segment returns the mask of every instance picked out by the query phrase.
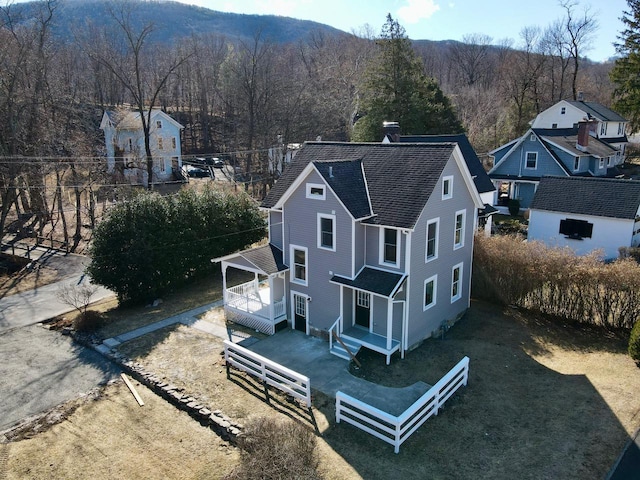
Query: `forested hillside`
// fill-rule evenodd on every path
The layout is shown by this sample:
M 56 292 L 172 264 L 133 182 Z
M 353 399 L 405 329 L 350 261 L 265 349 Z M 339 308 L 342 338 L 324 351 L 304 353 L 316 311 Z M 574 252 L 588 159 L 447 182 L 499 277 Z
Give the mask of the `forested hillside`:
M 376 39 L 380 32 L 365 28 L 356 36 L 318 24 L 271 16 L 262 17 L 224 14 L 172 2 L 48 0 L 0 7 L 0 154 L 2 160 L 0 230 L 2 234 L 10 210 L 29 213 L 35 229 L 40 233 L 56 208 L 63 210 L 63 186 L 72 186 L 76 212 L 82 204 L 94 202 L 94 192 L 105 190 L 103 136 L 98 127 L 103 109 L 132 105 L 136 108 L 161 107 L 185 126 L 182 139 L 183 153 L 222 155 L 233 152 L 250 180 L 263 183 L 255 192 L 264 192 L 273 179 L 267 177 L 267 150 L 277 144 L 296 143 L 311 139 L 350 140 L 355 120 L 367 115 L 362 100 L 372 62 L 380 61 Z M 594 64 L 585 59 L 590 37 L 575 34 L 595 29 L 594 18 L 578 15 L 571 2 L 565 19 L 549 19 L 549 24 L 526 27 L 517 41 L 505 42 L 469 32 L 462 42 L 413 41 L 413 46 L 425 75 L 432 78 L 447 97 L 478 153 L 485 152 L 523 132 L 534 115 L 562 98 L 572 98 L 579 90 L 589 100 L 611 105 L 610 64 Z M 74 237 L 79 237 L 83 225 L 95 223 L 76 215 Z M 44 177 L 52 186 L 42 185 Z

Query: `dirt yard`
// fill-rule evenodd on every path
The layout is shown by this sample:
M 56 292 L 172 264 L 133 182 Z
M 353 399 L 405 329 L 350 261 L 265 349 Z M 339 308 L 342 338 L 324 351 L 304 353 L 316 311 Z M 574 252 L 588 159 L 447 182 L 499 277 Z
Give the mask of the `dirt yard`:
M 640 370 L 626 354 L 625 338 L 598 330 L 576 327 L 475 301 L 467 315 L 441 339 L 430 339 L 403 360 L 394 357 L 389 367 L 381 356 L 365 352 L 360 356 L 363 366 L 356 375 L 391 386 L 404 386 L 419 380 L 433 384 L 465 355 L 470 357 L 470 383 L 453 397 L 439 415 L 428 420 L 394 455 L 393 447 L 347 424 L 335 425 L 334 400 L 316 392 L 313 413 L 279 395 L 274 395 L 269 405 L 260 384 L 238 372 L 227 381 L 223 360 L 221 340 L 185 326 L 169 327 L 121 346 L 119 350 L 198 398 L 204 404 L 244 423 L 257 416 L 276 416 L 298 422 L 319 433 L 320 474 L 327 479 L 437 478 L 442 479 L 567 479 L 604 478 L 631 434 L 640 426 Z M 146 422 L 145 407 L 141 409 L 121 386 L 116 393 L 78 408 L 66 421 L 30 439 L 9 445 L 6 478 L 126 478 L 134 478 L 173 477 L 178 470 L 181 478 L 221 478 L 237 461 L 237 453 L 175 408 L 165 404 L 160 427 Z M 199 454 L 195 460 L 182 450 L 185 440 Z M 163 402 L 146 390 L 143 396 L 160 409 Z M 34 463 L 31 456 L 52 449 L 53 453 Z M 112 454 L 125 444 L 132 451 L 121 456 Z M 208 476 L 200 473 L 214 462 L 218 466 Z M 188 424 L 196 430 L 185 434 Z

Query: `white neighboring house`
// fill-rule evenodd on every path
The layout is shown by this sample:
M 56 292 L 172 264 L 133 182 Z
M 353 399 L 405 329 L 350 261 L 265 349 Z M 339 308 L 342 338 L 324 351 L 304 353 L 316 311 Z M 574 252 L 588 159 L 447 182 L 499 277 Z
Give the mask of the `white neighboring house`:
M 107 156 L 107 173 L 115 173 L 119 172 L 133 184 L 147 184 L 147 169 L 145 157 L 144 135 L 139 111 L 104 111 L 100 127 L 104 131 Z M 184 127 L 160 109 L 153 109 L 151 113 L 150 132 L 150 143 L 153 160 L 153 182 L 172 180 L 182 167 L 180 132 Z
M 628 140 L 626 133 L 627 120 L 616 112 L 596 102 L 562 100 L 538 114 L 531 124 L 533 129 L 558 129 L 573 128 L 586 119 L 593 122 L 591 126 L 591 135 L 605 142 L 618 151 L 615 162 L 615 166 L 623 163 L 625 150 Z
M 640 181 L 603 178 L 577 177 L 543 177 L 540 181 L 530 209 L 528 239 L 541 241 L 550 246 L 569 247 L 579 255 L 587 254 L 597 249 L 603 250 L 605 260 L 618 258 L 618 247 L 637 247 L 640 243 Z

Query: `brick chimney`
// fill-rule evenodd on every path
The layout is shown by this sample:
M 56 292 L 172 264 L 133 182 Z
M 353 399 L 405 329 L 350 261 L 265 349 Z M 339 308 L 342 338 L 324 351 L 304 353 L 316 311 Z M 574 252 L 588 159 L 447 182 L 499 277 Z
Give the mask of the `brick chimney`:
M 383 126 L 384 136 L 388 138 L 390 142 L 398 142 L 400 137 L 400 127 L 398 122 L 390 121 L 384 121 Z
M 581 151 L 586 151 L 589 143 L 590 131 L 590 122 L 586 120 L 578 122 L 578 132 L 577 139 L 576 148 Z

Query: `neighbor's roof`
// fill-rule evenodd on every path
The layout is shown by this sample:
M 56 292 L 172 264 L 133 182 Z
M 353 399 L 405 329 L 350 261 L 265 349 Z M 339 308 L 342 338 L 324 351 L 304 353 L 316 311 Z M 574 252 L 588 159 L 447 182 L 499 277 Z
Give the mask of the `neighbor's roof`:
M 626 122 L 627 120 L 619 114 L 608 108 L 600 104 L 595 102 L 573 101 L 568 101 L 568 103 L 602 121 Z
M 304 144 L 292 162 L 261 204 L 266 208 L 273 208 L 311 161 L 326 180 L 329 174 L 329 166 L 333 166 L 333 180 L 329 185 L 336 188 L 336 194 L 350 211 L 364 212 L 364 202 L 369 202 L 361 185 L 368 187 L 372 216 L 366 223 L 404 228 L 413 228 L 453 152 L 455 147 L 453 143 L 433 144 L 310 142 Z M 364 178 L 348 175 L 357 172 L 360 162 L 364 170 Z
M 616 149 L 611 146 L 608 143 L 590 135 L 588 143 L 584 151 L 580 150 L 576 147 L 578 136 L 576 135 L 562 136 L 552 136 L 544 135 L 540 137 L 543 141 L 560 147 L 571 154 L 577 156 L 591 155 L 600 158 L 605 158 L 616 154 Z
M 604 178 L 576 177 L 543 177 L 540 181 L 531 205 L 532 209 L 564 213 L 626 219 L 635 219 L 640 203 L 640 181 Z
M 142 123 L 140 117 L 140 112 L 136 111 L 118 110 L 106 110 L 105 113 L 113 125 L 117 128 L 123 130 L 137 130 L 141 129 Z M 175 124 L 178 128 L 183 128 L 182 125 L 160 109 L 156 109 L 154 108 L 151 113 L 151 118 L 153 119 L 158 115 L 159 115 Z M 147 115 L 148 111 L 145 111 L 145 116 Z
M 479 193 L 483 193 L 495 191 L 495 188 L 476 153 L 465 134 L 451 134 L 447 135 L 401 135 L 398 142 L 405 143 L 431 143 L 454 142 L 458 144 Z

